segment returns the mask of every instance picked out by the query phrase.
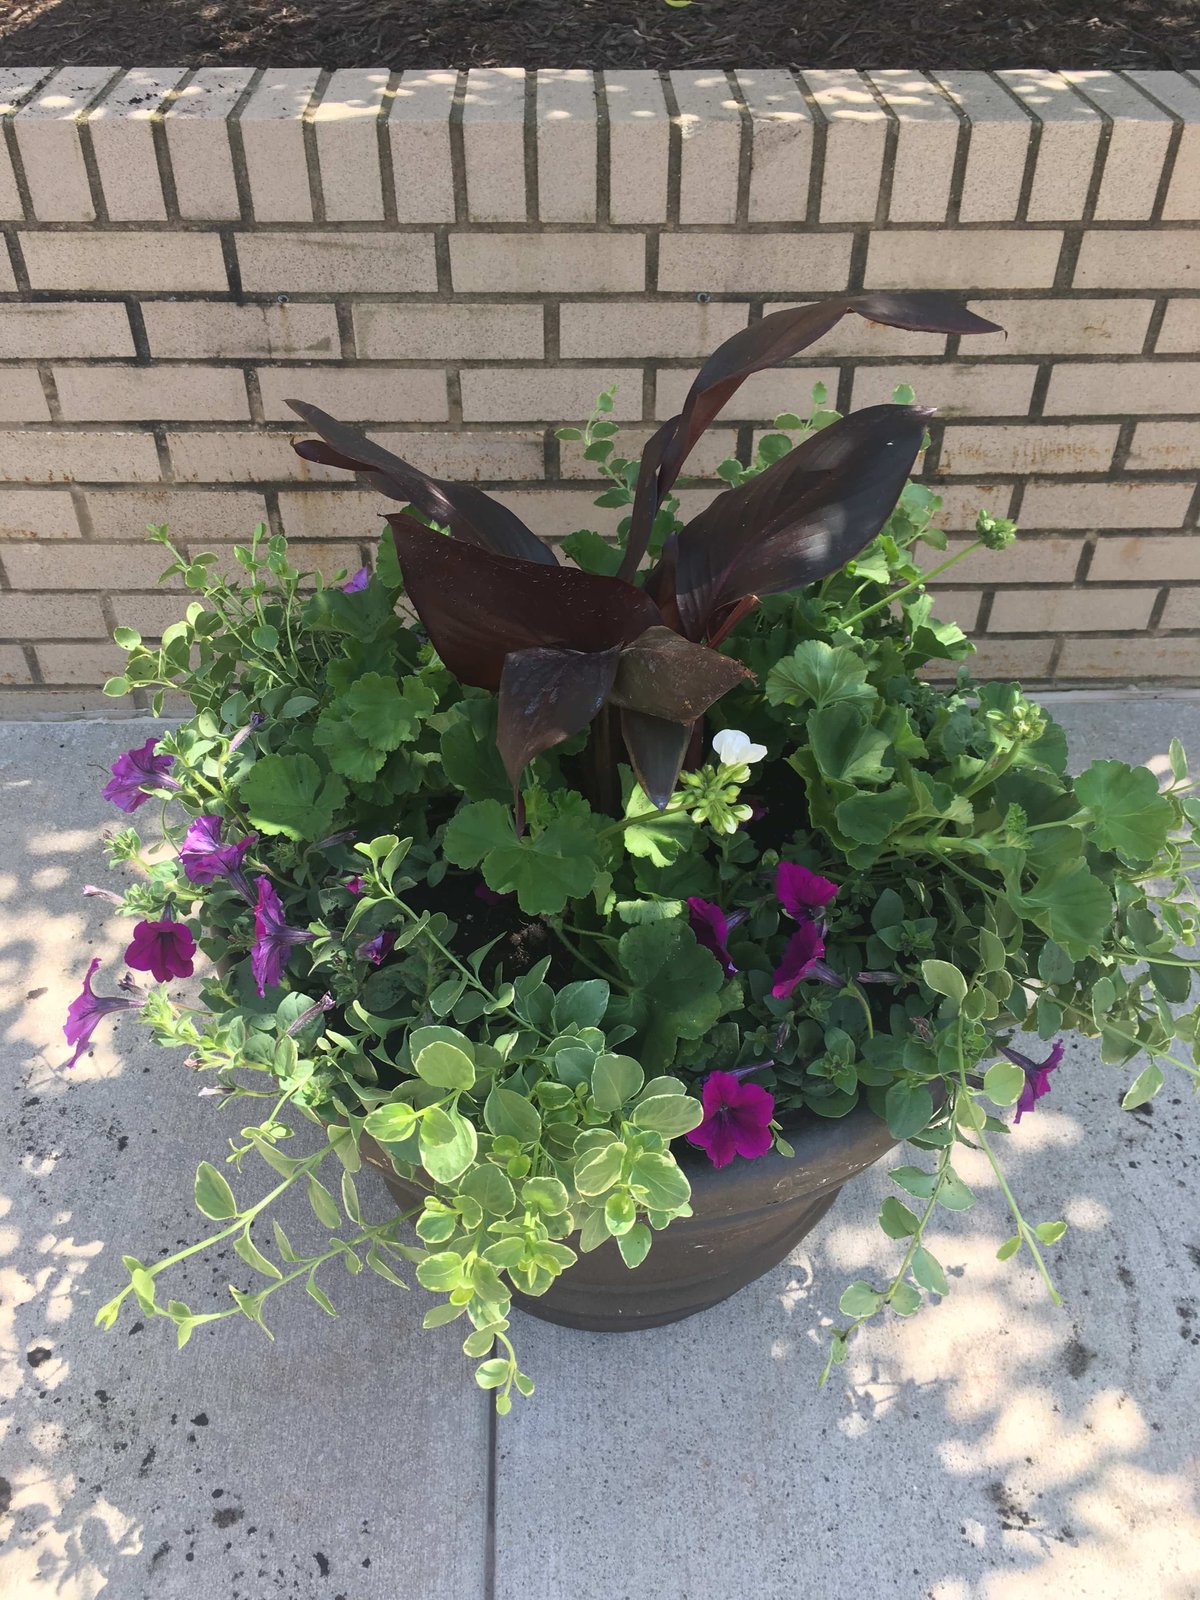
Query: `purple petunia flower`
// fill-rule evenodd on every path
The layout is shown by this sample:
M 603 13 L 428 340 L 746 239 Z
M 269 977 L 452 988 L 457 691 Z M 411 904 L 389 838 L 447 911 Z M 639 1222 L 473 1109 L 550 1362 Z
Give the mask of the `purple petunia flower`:
M 246 892 L 247 887 L 243 869 L 243 858 L 259 836 L 252 832 L 235 843 L 221 843 L 222 818 L 202 814 L 190 823 L 181 845 L 179 859 L 188 880 L 197 885 L 206 886 L 223 877 L 231 878 Z
M 1022 1069 L 1026 1080 L 1018 1101 L 1014 1122 L 1019 1123 L 1024 1113 L 1033 1111 L 1037 1101 L 1050 1092 L 1049 1074 L 1059 1066 L 1065 1051 L 1064 1042 L 1056 1039 L 1046 1060 L 1039 1064 L 1021 1053 L 1006 1047 L 1001 1047 L 1001 1052 L 1008 1060 Z
M 378 967 L 395 946 L 396 936 L 392 931 L 384 930 L 358 945 L 355 951 L 357 959 L 368 961 Z
M 707 1076 L 702 1087 L 701 1098 L 705 1116 L 701 1124 L 686 1135 L 689 1142 L 704 1149 L 714 1167 L 721 1168 L 731 1163 L 736 1154 L 748 1159 L 760 1158 L 769 1151 L 773 1142 L 770 1127 L 775 1105 L 773 1096 L 761 1086 L 743 1082 L 733 1073 L 714 1071 Z
M 344 886 L 352 896 L 357 897 L 362 894 L 364 887 L 364 879 L 359 875 L 354 875 L 346 880 Z
M 150 972 L 157 982 L 167 982 L 174 978 L 190 977 L 194 971 L 195 939 L 185 924 L 167 919 L 156 921 L 141 921 L 136 925 L 132 939 L 125 953 L 125 959 L 129 966 L 137 970 Z
M 823 958 L 825 951 L 824 941 L 815 923 L 807 921 L 800 925 L 787 944 L 780 965 L 773 975 L 772 996 L 777 999 L 788 999 L 800 982 L 807 977 L 822 977 Z
M 728 938 L 732 930 L 744 919 L 744 913 L 735 913 L 730 917 L 716 904 L 699 897 L 689 897 L 687 902 L 690 927 L 699 944 L 715 956 L 728 976 L 734 976 L 738 970 L 731 957 L 727 945 Z
M 811 917 L 812 912 L 828 905 L 838 893 L 837 885 L 800 864 L 781 861 L 776 869 L 775 894 L 786 911 L 799 923 Z
M 101 964 L 98 957 L 92 960 L 87 970 L 80 995 L 70 1004 L 63 1030 L 67 1043 L 75 1047 L 73 1055 L 66 1064 L 67 1068 L 73 1067 L 90 1045 L 92 1033 L 103 1017 L 114 1012 L 139 1008 L 145 997 L 141 990 L 130 981 L 126 986 L 134 998 L 96 996 L 91 987 L 91 980 Z
M 278 987 L 289 958 L 291 948 L 298 944 L 311 942 L 315 937 L 314 933 L 289 927 L 286 923 L 283 906 L 278 894 L 267 878 L 259 876 L 256 880 L 255 928 L 256 940 L 251 952 L 251 964 L 259 995 L 263 996 L 267 987 Z
M 144 788 L 178 788 L 179 784 L 168 776 L 174 757 L 165 754 L 157 755 L 153 752 L 158 741 L 157 736 L 151 736 L 143 747 L 128 751 L 118 757 L 111 767 L 113 776 L 103 789 L 102 796 L 127 813 L 134 813 L 149 797 Z
M 369 583 L 371 574 L 369 566 L 362 566 L 341 587 L 343 593 L 351 594 L 360 592 L 366 589 Z

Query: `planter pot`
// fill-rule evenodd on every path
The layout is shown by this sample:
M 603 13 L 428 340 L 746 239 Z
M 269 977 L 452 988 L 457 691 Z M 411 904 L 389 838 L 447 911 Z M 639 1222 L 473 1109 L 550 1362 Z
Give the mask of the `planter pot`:
M 694 1215 L 656 1234 L 649 1256 L 636 1270 L 626 1268 L 612 1239 L 584 1255 L 541 1297 L 514 1296 L 514 1303 L 533 1316 L 568 1327 L 599 1332 L 635 1331 L 677 1322 L 722 1302 L 778 1264 L 829 1210 L 844 1184 L 885 1154 L 896 1143 L 884 1123 L 863 1105 L 839 1120 L 807 1119 L 789 1138 L 797 1153 L 790 1159 L 773 1152 L 753 1162 L 738 1158 L 720 1172 L 682 1142 L 674 1147 L 691 1184 Z M 405 1210 L 420 1202 L 425 1189 L 396 1175 L 379 1145 L 364 1137 L 363 1158 L 380 1170 L 393 1196 Z

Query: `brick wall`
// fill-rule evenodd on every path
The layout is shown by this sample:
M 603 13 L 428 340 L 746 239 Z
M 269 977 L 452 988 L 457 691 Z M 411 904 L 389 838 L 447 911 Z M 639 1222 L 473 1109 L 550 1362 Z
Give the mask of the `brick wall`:
M 97 704 L 96 686 L 120 658 L 106 635 L 119 622 L 155 636 L 181 604 L 154 585 L 160 557 L 141 542 L 146 522 L 166 520 L 193 550 L 243 537 L 258 519 L 287 532 L 316 567 L 355 566 L 378 526 L 379 498 L 295 458 L 286 396 L 306 397 L 374 431 L 424 468 L 484 483 L 545 534 L 612 525 L 577 447 L 557 442 L 554 425 L 583 418 L 600 388 L 618 383 L 617 413 L 638 439 L 677 407 L 698 359 L 733 330 L 777 307 L 863 286 L 953 288 L 1008 328 L 1008 337 L 958 341 L 879 329 L 851 318 L 794 367 L 752 378 L 698 457 L 685 504 L 703 504 L 721 454 L 750 450 L 755 430 L 781 409 L 802 409 L 818 376 L 843 408 L 884 399 L 901 380 L 941 410 L 924 469 L 945 495 L 944 525 L 961 539 L 980 505 L 1018 517 L 1026 538 L 1013 552 L 976 555 L 948 575 L 943 607 L 976 633 L 984 669 L 1054 683 L 1200 681 L 1200 383 L 1200 74 L 809 72 L 450 72 L 0 69 L 0 693 L 8 713 Z

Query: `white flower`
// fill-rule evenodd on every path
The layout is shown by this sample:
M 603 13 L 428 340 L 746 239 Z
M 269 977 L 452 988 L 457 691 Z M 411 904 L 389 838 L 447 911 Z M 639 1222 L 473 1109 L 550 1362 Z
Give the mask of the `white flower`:
M 751 742 L 748 736 L 740 730 L 730 728 L 723 730 L 716 735 L 713 741 L 713 748 L 720 761 L 726 766 L 749 765 L 762 760 L 767 755 L 767 747 Z

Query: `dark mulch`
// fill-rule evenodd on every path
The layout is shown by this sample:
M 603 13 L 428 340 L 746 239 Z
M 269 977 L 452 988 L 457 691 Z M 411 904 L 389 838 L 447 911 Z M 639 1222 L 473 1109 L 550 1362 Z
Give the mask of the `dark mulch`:
M 700 0 L 685 9 L 672 9 L 661 0 L 0 0 L 0 65 L 107 64 L 444 67 L 495 65 L 612 68 L 814 66 L 996 69 L 1016 66 L 1197 68 L 1200 64 L 1200 0 L 850 0 Z

